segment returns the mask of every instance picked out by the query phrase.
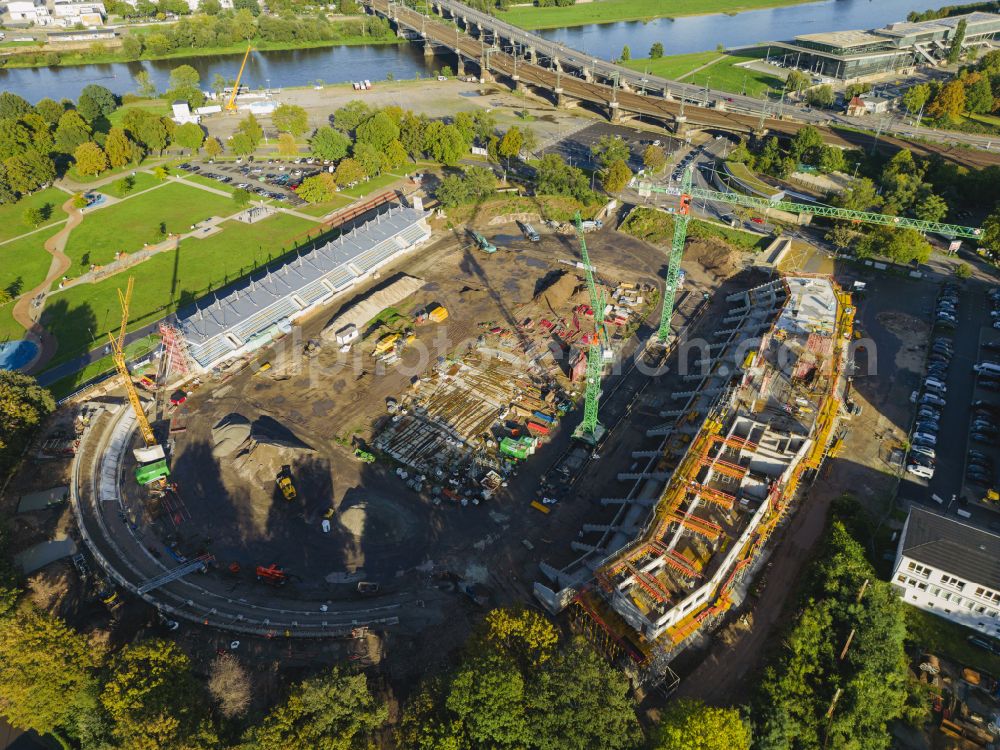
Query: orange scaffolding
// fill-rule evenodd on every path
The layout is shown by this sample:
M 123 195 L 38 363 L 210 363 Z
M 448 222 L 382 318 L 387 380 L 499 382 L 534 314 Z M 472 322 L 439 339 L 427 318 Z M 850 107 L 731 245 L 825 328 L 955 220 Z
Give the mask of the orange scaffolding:
M 723 529 L 717 525 L 693 515 L 684 516 L 676 512 L 669 514 L 667 521 L 674 522 L 680 524 L 686 528 L 712 541 L 716 541 L 723 533 Z

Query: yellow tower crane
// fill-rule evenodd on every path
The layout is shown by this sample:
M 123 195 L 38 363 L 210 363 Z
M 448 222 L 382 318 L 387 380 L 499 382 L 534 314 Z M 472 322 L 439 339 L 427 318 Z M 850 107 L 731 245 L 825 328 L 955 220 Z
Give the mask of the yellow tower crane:
M 249 43 L 229 99 L 225 106 L 226 112 L 234 112 L 237 110 L 236 101 L 240 86 L 242 76 L 250 54 L 252 50 L 252 46 Z
M 128 399 L 137 419 L 140 431 L 147 447 L 158 445 L 152 429 L 144 411 L 130 373 L 125 362 L 124 342 L 128 320 L 130 303 L 133 290 L 134 279 L 129 277 L 125 292 L 119 289 L 118 294 L 122 312 L 120 328 L 117 337 L 109 331 L 109 336 L 112 353 L 112 358 L 119 373 L 122 377 Z

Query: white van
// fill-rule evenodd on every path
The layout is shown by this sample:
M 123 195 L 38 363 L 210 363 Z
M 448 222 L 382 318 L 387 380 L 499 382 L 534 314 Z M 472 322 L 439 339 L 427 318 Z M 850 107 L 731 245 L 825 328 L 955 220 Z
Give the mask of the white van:
M 1000 375 L 1000 363 L 990 362 L 982 362 L 973 366 L 973 370 L 978 374 L 996 375 Z
M 919 477 L 927 479 L 932 479 L 934 475 L 934 469 L 917 464 L 907 464 L 906 471 Z
M 925 378 L 924 384 L 925 388 L 931 389 L 942 394 L 947 393 L 947 387 L 945 383 L 933 377 Z

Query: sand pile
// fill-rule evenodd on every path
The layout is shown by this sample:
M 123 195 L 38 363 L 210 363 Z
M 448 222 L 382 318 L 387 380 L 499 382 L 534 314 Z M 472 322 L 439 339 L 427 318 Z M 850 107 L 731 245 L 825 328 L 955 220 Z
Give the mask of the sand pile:
M 686 258 L 700 263 L 706 270 L 721 278 L 725 278 L 737 274 L 741 269 L 740 258 L 726 243 L 713 239 L 699 239 L 688 243 L 685 253 Z
M 237 413 L 232 413 L 222 418 L 212 429 L 213 446 L 212 451 L 214 457 L 223 458 L 232 454 L 247 444 L 251 435 L 251 422 L 245 417 Z
M 551 308 L 556 309 L 565 307 L 571 299 L 585 285 L 574 274 L 562 273 L 555 281 L 544 289 L 536 296 L 536 300 L 541 302 Z
M 230 457 L 230 465 L 243 477 L 255 483 L 270 484 L 283 466 L 293 464 L 305 453 L 314 453 L 313 449 L 280 423 L 269 417 L 261 417 L 251 422 L 241 414 L 233 413 L 223 418 L 213 429 L 213 455 L 219 458 Z

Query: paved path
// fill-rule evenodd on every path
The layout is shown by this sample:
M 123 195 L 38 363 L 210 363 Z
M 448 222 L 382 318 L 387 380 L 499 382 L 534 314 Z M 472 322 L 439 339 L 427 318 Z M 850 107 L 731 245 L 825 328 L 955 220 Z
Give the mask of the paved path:
M 683 74 L 675 80 L 681 81 L 705 69 L 714 65 L 725 57 L 721 55 L 714 59 Z
M 62 277 L 71 265 L 71 260 L 64 251 L 70 232 L 83 221 L 83 213 L 73 205 L 71 197 L 61 208 L 69 215 L 62 229 L 44 243 L 45 250 L 53 256 L 47 276 L 41 284 L 20 296 L 14 306 L 12 313 L 15 321 L 25 329 L 27 339 L 36 343 L 39 348 L 34 358 L 23 370 L 29 373 L 35 373 L 49 361 L 57 350 L 57 340 L 38 322 L 44 303 L 44 299 L 54 282 Z M 33 305 L 33 301 L 38 295 L 43 295 L 38 305 Z

